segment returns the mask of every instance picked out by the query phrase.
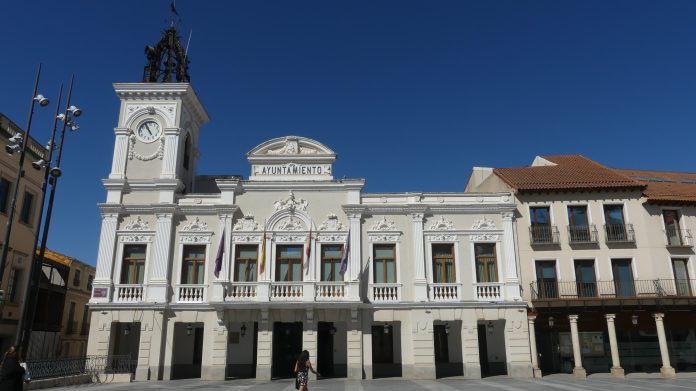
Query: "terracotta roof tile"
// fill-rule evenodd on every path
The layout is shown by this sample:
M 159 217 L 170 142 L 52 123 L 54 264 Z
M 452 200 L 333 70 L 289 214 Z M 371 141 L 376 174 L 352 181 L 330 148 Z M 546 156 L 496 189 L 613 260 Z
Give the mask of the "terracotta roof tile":
M 544 190 L 584 190 L 595 189 L 628 188 L 640 189 L 644 187 L 642 183 L 614 170 L 604 166 L 581 155 L 559 155 L 555 156 L 544 156 L 542 157 L 556 165 L 509 168 L 497 168 L 493 171 L 510 186 L 521 191 Z
M 614 169 L 618 172 L 644 184 L 646 188 L 643 193 L 649 202 L 696 202 L 696 173 L 654 171 L 625 169 Z

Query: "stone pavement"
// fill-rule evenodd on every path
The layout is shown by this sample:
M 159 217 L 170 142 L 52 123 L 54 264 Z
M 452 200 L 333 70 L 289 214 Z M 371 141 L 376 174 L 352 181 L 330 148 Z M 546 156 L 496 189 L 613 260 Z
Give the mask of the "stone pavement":
M 536 391 L 540 390 L 557 391 L 617 391 L 621 390 L 640 391 L 644 390 L 655 391 L 667 390 L 676 391 L 696 390 L 696 376 L 686 376 L 673 380 L 666 380 L 653 376 L 642 376 L 637 374 L 623 379 L 614 379 L 609 376 L 593 375 L 584 380 L 576 379 L 566 375 L 557 375 L 547 376 L 542 379 L 514 379 L 506 377 L 493 377 L 480 380 L 442 379 L 436 381 L 389 379 L 355 381 L 342 379 L 329 379 L 310 382 L 310 391 L 441 391 L 465 390 L 482 391 Z M 197 380 L 187 380 L 89 385 L 56 388 L 52 390 L 63 391 L 80 389 L 87 391 L 108 391 L 173 390 L 220 391 L 224 390 L 235 391 L 294 391 L 294 382 L 290 379 L 267 382 L 251 380 L 237 380 L 212 382 Z

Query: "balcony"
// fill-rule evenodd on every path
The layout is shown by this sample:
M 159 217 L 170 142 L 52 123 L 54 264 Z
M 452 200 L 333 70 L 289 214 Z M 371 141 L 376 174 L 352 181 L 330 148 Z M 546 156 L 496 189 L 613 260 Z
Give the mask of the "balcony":
M 443 302 L 452 301 L 459 301 L 461 298 L 461 283 L 431 283 L 430 286 L 430 299 L 433 301 Z
M 253 282 L 232 282 L 224 284 L 224 302 L 231 302 L 299 302 L 324 302 L 347 301 L 358 301 L 358 294 L 359 284 L 341 281 L 303 281 L 281 282 Z
M 535 226 L 530 226 L 530 241 L 531 245 L 559 245 L 559 232 L 557 227 L 552 225 L 537 225 Z
M 497 282 L 482 282 L 478 283 L 474 283 L 474 296 L 476 300 L 481 301 L 500 301 L 504 300 L 504 294 L 503 283 Z
M 258 283 L 256 282 L 233 282 L 226 285 L 224 300 L 227 301 L 253 301 L 257 299 Z
M 347 296 L 347 292 L 346 285 L 342 282 L 317 282 L 315 285 L 315 297 L 316 301 L 327 301 L 344 300 Z
M 206 293 L 206 286 L 199 284 L 182 284 L 177 286 L 176 293 L 177 291 L 177 298 L 176 296 L 177 303 L 202 303 L 205 301 Z
M 371 302 L 376 303 L 393 303 L 401 301 L 401 284 L 397 283 L 374 283 L 369 285 L 369 298 Z
M 569 242 L 572 244 L 594 244 L 598 242 L 598 233 L 595 225 L 590 224 L 590 225 L 568 225 Z
M 557 282 L 534 282 L 529 285 L 532 293 L 532 300 L 537 301 L 560 300 L 593 299 L 607 299 L 628 298 L 632 299 L 647 298 L 663 298 L 696 297 L 696 280 L 653 279 L 655 280 L 637 280 L 625 282 L 612 281 L 580 282 L 561 281 Z
M 627 243 L 635 243 L 635 233 L 632 224 L 605 224 L 606 244 Z
M 664 231 L 666 236 L 667 242 L 667 246 L 676 247 L 691 247 L 693 244 L 692 238 L 690 230 L 686 229 L 682 229 L 674 227 L 669 227 Z
M 66 325 L 65 334 L 70 335 L 76 333 L 78 329 L 77 325 L 77 321 L 72 320 L 68 320 L 67 324 Z
M 302 300 L 304 292 L 304 287 L 303 282 L 272 282 L 270 288 L 270 297 L 271 301 L 298 301 Z
M 135 303 L 143 301 L 143 295 L 144 289 L 142 284 L 115 284 L 115 292 L 113 302 L 118 303 Z

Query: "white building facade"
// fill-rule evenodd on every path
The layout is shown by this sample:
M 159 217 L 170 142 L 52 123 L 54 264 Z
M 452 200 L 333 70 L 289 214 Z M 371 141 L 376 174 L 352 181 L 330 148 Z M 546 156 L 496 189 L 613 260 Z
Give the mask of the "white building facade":
M 208 379 L 251 377 L 266 379 L 290 376 L 296 355 L 306 348 L 321 374 L 354 379 L 399 376 L 417 380 L 457 374 L 472 378 L 495 374 L 530 378 L 533 374 L 528 333 L 527 303 L 521 296 L 516 247 L 515 201 L 511 193 L 364 193 L 364 179 L 333 179 L 335 152 L 318 141 L 296 136 L 281 137 L 261 143 L 247 154 L 251 169 L 248 179 L 235 176 L 219 177 L 195 176 L 200 130 L 209 118 L 191 86 L 186 83 L 131 83 L 114 85 L 121 102 L 111 173 L 105 181 L 107 200 L 101 204 L 102 222 L 97 267 L 91 302 L 92 314 L 88 355 L 130 354 L 137 359 L 136 379 L 149 380 L 197 377 Z

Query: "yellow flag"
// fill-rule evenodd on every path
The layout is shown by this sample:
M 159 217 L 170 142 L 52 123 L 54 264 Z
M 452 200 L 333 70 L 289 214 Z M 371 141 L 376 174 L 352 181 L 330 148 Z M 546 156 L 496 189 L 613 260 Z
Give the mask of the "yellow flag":
M 265 269 L 266 249 L 266 231 L 264 230 L 262 242 L 261 247 L 260 268 L 260 273 L 263 273 Z

